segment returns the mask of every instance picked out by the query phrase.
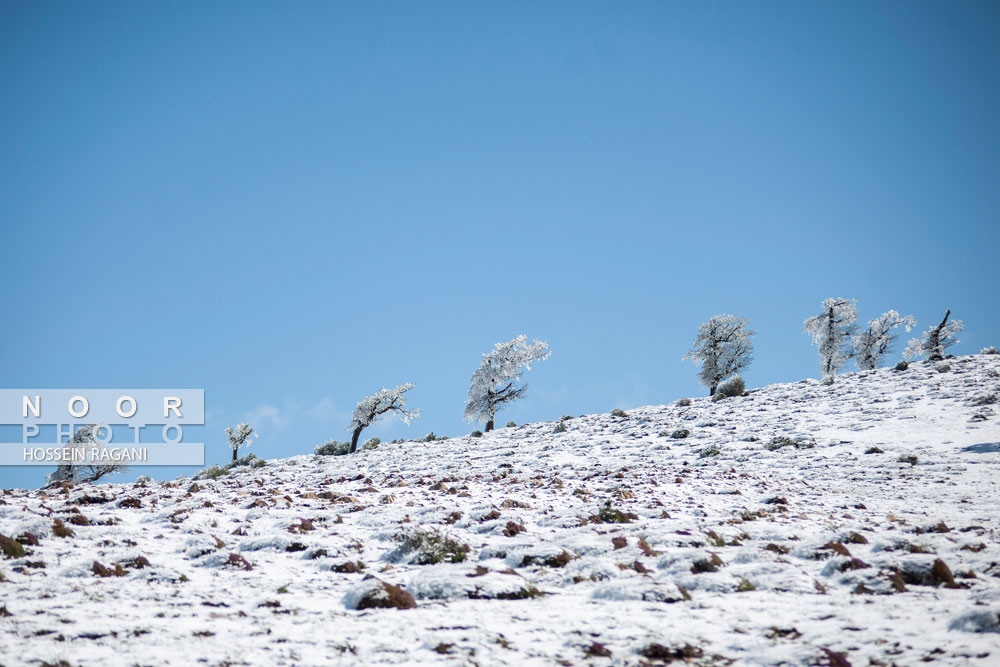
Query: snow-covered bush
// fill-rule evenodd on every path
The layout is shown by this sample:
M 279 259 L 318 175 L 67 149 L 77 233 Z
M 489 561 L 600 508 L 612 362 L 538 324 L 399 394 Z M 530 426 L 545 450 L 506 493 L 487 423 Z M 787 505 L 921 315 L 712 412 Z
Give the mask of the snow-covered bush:
M 730 397 L 741 396 L 745 391 L 745 383 L 739 375 L 719 385 L 717 390 L 719 394 Z
M 257 457 L 253 454 L 249 454 L 220 467 L 215 465 L 210 466 L 200 471 L 194 475 L 192 479 L 196 480 L 207 479 L 216 479 L 226 475 L 234 469 L 240 467 L 248 467 L 256 469 L 267 465 L 265 461 Z
M 1000 350 L 993 346 L 983 348 L 980 352 L 980 354 L 989 355 L 993 355 L 1000 354 Z
M 323 444 L 316 447 L 314 451 L 315 455 L 330 456 L 336 456 L 348 454 L 350 450 L 350 442 L 341 442 L 334 439 L 330 439 Z
M 229 473 L 226 469 L 217 465 L 212 465 L 201 470 L 192 477 L 193 480 L 216 479 L 224 476 Z
M 528 345 L 526 335 L 520 335 L 506 342 L 495 343 L 493 351 L 484 354 L 480 367 L 472 374 L 464 415 L 468 422 L 485 421 L 485 432 L 493 430 L 495 414 L 507 404 L 522 397 L 528 385 L 517 385 L 523 372 L 531 369 L 530 363 L 546 359 L 550 356 L 547 343 L 536 340 Z
M 900 316 L 896 310 L 889 310 L 877 318 L 869 321 L 868 326 L 864 331 L 855 335 L 852 339 L 856 364 L 860 370 L 872 370 L 880 366 L 883 358 L 891 349 L 896 337 L 892 330 L 902 325 L 908 333 L 916 324 L 916 320 L 911 316 Z
M 228 441 L 232 451 L 232 461 L 238 460 L 238 452 L 240 448 L 245 448 L 251 446 L 253 442 L 252 435 L 255 435 L 253 428 L 245 423 L 241 423 L 234 427 L 227 427 L 225 431 L 228 437 Z
M 405 393 L 414 388 L 413 383 L 406 383 L 391 389 L 384 388 L 375 394 L 367 397 L 358 403 L 354 413 L 352 422 L 347 430 L 352 432 L 352 438 L 349 453 L 356 453 L 359 438 L 363 429 L 371 425 L 382 415 L 388 413 L 394 413 L 407 425 L 415 418 L 419 418 L 419 410 L 405 410 L 406 398 Z
M 804 332 L 811 334 L 813 344 L 817 345 L 823 377 L 832 380 L 838 369 L 853 355 L 849 344 L 854 333 L 857 316 L 856 301 L 842 298 L 829 298 L 823 301 L 821 314 L 807 319 L 804 323 Z
M 959 340 L 956 335 L 964 329 L 964 323 L 960 320 L 949 320 L 950 314 L 950 308 L 940 323 L 924 332 L 920 337 L 912 339 L 904 352 L 904 357 L 912 359 L 924 356 L 930 361 L 938 361 L 944 358 L 944 351 Z
M 700 326 L 692 348 L 683 358 L 701 364 L 699 379 L 702 385 L 708 388 L 710 395 L 714 395 L 718 386 L 724 379 L 745 369 L 753 361 L 753 348 L 752 337 L 756 333 L 749 328 L 750 319 L 733 315 L 724 314 L 714 316 Z
M 386 560 L 396 563 L 403 562 L 420 565 L 430 565 L 444 562 L 453 563 L 463 562 L 467 558 L 471 547 L 455 539 L 432 530 L 417 529 L 404 531 L 392 536 L 392 540 L 398 546 L 386 556 Z

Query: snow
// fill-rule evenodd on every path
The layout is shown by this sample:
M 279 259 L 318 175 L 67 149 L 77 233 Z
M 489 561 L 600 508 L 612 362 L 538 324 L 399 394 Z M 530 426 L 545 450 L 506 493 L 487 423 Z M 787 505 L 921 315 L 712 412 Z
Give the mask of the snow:
M 995 664 L 1000 656 L 1000 430 L 997 403 L 979 400 L 1000 391 L 1000 355 L 977 355 L 930 363 L 839 376 L 832 386 L 813 379 L 752 390 L 747 396 L 632 409 L 625 418 L 601 414 L 565 420 L 563 433 L 552 422 L 497 429 L 480 437 L 384 445 L 349 456 L 295 456 L 209 480 L 73 486 L 66 491 L 8 490 L 0 497 L 0 533 L 13 538 L 30 531 L 40 542 L 21 557 L 0 560 L 0 647 L 0 664 L 66 661 L 73 665 L 239 664 L 244 665 L 470 663 L 481 664 L 639 664 L 648 645 L 700 648 L 702 664 L 825 664 L 832 650 L 854 664 Z M 423 565 L 392 561 L 399 534 L 425 530 L 470 546 L 465 560 Z M 417 609 L 352 609 L 381 581 L 404 587 L 417 599 Z M 954 575 L 955 587 L 907 583 L 899 593 L 891 576 L 912 582 L 926 576 L 940 559 Z M 96 577 L 93 563 L 124 565 L 124 577 Z M 626 523 L 599 522 L 606 502 L 626 519 Z M 58 538 L 51 528 L 58 517 L 76 536 Z M 594 641 L 611 651 L 610 658 L 587 655 Z M 771 449 L 765 446 L 779 436 L 795 443 Z M 139 555 L 149 560 L 149 568 L 130 565 Z M 687 438 L 670 438 L 679 428 L 691 431 Z M 119 506 L 135 498 L 141 507 Z

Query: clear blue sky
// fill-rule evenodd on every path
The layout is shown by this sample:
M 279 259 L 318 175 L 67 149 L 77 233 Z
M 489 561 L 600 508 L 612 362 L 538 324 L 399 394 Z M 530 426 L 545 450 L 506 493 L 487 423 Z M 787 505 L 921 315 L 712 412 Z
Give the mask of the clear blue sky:
M 755 318 L 758 358 L 745 377 L 752 386 L 819 375 L 817 355 L 801 325 L 829 295 L 857 298 L 864 321 L 890 308 L 916 316 L 922 331 L 949 308 L 967 324 L 957 354 L 1000 343 L 997 252 L 1000 247 L 1000 8 L 992 2 L 313 3 L 5 2 L 0 7 L 0 250 L 2 257 L 0 387 L 189 387 L 206 389 L 208 462 L 226 460 L 223 427 L 249 418 L 262 435 L 251 451 L 268 458 L 303 453 L 332 436 L 342 440 L 355 401 L 383 386 L 412 381 L 411 404 L 424 412 L 411 428 L 391 421 L 365 434 L 388 438 L 469 432 L 461 417 L 469 377 L 493 342 L 522 333 L 549 341 L 553 356 L 530 372 L 527 398 L 497 419 L 527 421 L 657 403 L 702 393 L 692 363 L 682 361 L 701 321 L 725 311 Z M 38 485 L 43 469 L 0 469 L 0 486 Z

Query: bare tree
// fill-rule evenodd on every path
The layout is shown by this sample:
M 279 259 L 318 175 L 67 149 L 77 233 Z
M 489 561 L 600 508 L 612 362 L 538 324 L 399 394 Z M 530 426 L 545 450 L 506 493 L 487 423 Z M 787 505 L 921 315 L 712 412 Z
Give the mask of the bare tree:
M 901 316 L 894 309 L 882 314 L 879 318 L 870 320 L 866 329 L 853 337 L 854 353 L 856 364 L 860 370 L 873 370 L 881 364 L 883 358 L 891 349 L 896 337 L 892 330 L 903 325 L 908 333 L 917 322 L 912 316 Z
M 853 354 L 849 344 L 854 333 L 857 316 L 856 301 L 840 298 L 828 298 L 822 304 L 823 310 L 820 315 L 804 320 L 804 331 L 811 334 L 813 343 L 817 345 L 823 377 L 831 381 L 837 371 Z
M 121 463 L 100 460 L 87 460 L 86 449 L 96 446 L 103 448 L 103 444 L 96 438 L 100 428 L 110 428 L 102 424 L 87 424 L 79 427 L 67 443 L 66 448 L 75 450 L 80 462 L 76 463 L 60 463 L 54 472 L 49 474 L 46 478 L 46 488 L 57 486 L 65 482 L 74 483 L 91 483 L 111 474 L 126 471 L 128 467 Z
M 419 410 L 405 410 L 406 400 L 405 393 L 409 391 L 414 387 L 413 383 L 407 383 L 391 389 L 384 388 L 375 394 L 367 397 L 358 403 L 354 413 L 352 423 L 346 430 L 352 431 L 352 438 L 349 453 L 356 453 L 359 439 L 363 429 L 371 425 L 382 415 L 388 413 L 395 413 L 404 423 L 409 424 L 413 418 L 419 418 Z
M 252 427 L 245 423 L 239 423 L 235 428 L 231 427 L 227 427 L 225 431 L 228 437 L 228 441 L 232 451 L 232 460 L 237 462 L 239 449 L 251 446 L 253 442 L 252 435 L 256 435 Z
M 962 320 L 953 320 L 949 322 L 950 308 L 940 323 L 924 332 L 920 337 L 912 339 L 904 352 L 904 356 L 910 359 L 921 356 L 925 356 L 931 361 L 941 360 L 947 348 L 960 340 L 956 336 L 965 328 Z
M 482 420 L 486 422 L 484 430 L 488 432 L 493 429 L 495 415 L 506 404 L 522 397 L 526 390 L 526 385 L 516 386 L 523 372 L 530 369 L 530 363 L 548 358 L 550 354 L 547 343 L 537 340 L 527 345 L 526 336 L 520 335 L 515 338 L 505 342 L 496 343 L 493 351 L 484 354 L 480 367 L 472 374 L 464 416 L 470 422 Z
M 752 337 L 756 333 L 749 328 L 750 319 L 732 315 L 715 315 L 700 326 L 699 331 L 692 348 L 684 357 L 702 365 L 699 375 L 700 382 L 709 389 L 710 395 L 714 395 L 720 382 L 749 366 L 753 359 L 753 346 Z

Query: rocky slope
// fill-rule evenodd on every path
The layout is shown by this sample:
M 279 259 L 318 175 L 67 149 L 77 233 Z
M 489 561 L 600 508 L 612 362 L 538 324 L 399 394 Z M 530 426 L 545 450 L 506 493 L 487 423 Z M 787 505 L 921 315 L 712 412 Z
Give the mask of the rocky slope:
M 1000 425 L 1000 355 L 978 355 L 839 377 L 830 387 L 814 380 L 766 387 L 717 402 L 706 399 L 502 429 L 483 436 L 386 445 L 348 457 L 300 456 L 234 470 L 216 479 L 78 486 L 53 492 L 7 490 L 0 498 L 0 535 L 5 557 L 0 567 L 0 664 L 271 665 L 444 662 L 464 664 L 777 664 L 995 664 L 1000 658 Z

